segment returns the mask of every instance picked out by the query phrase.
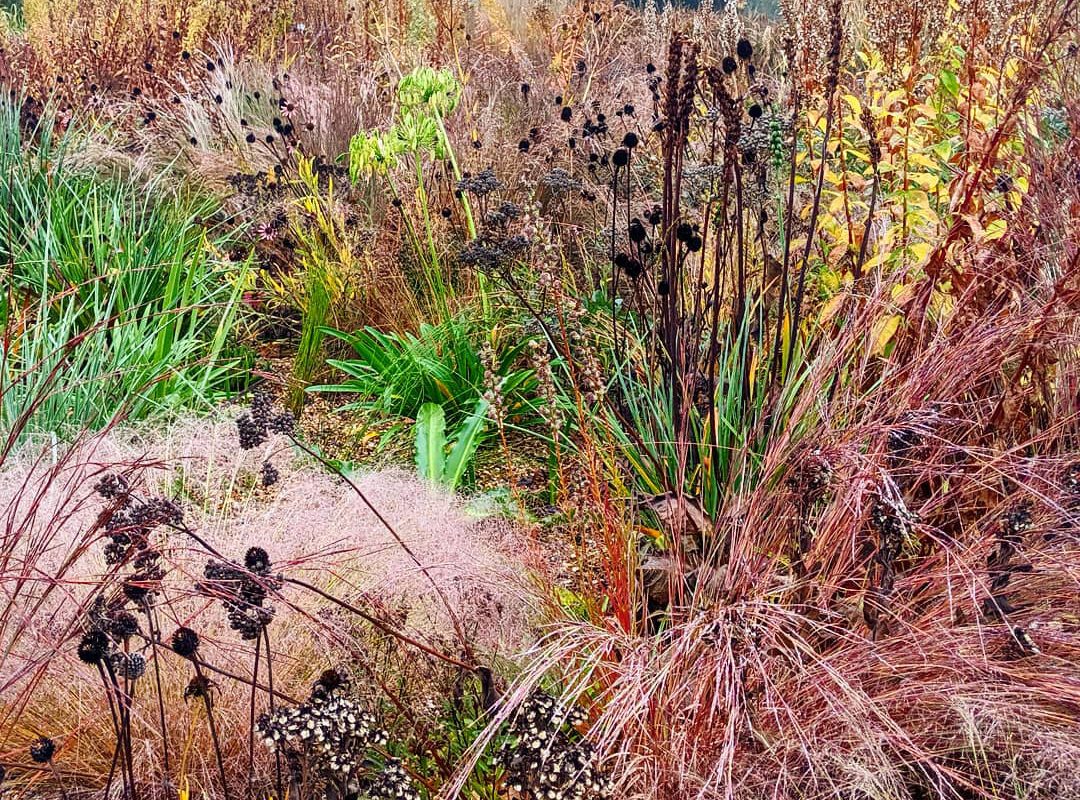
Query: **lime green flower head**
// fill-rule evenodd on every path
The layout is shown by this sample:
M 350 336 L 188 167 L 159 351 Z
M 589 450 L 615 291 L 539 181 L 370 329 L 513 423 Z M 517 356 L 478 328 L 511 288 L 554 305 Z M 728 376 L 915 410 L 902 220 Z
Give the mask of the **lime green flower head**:
M 443 139 L 435 120 L 431 117 L 411 112 L 405 112 L 391 130 L 391 137 L 400 151 L 412 153 L 429 152 L 440 158 L 446 157 Z
M 453 112 L 460 100 L 461 86 L 452 73 L 446 69 L 437 70 L 422 65 L 400 79 L 398 86 L 398 98 L 404 110 L 428 110 L 444 117 Z
M 355 183 L 363 174 L 382 173 L 396 166 L 401 149 L 400 144 L 394 137 L 382 134 L 377 131 L 361 131 L 352 137 L 349 148 L 350 162 L 350 177 Z

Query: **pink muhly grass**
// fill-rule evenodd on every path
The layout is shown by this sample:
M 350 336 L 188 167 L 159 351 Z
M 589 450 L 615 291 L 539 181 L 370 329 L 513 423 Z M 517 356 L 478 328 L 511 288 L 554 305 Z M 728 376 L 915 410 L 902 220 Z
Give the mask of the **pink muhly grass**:
M 159 435 L 144 428 L 117 428 L 53 453 L 27 447 L 0 467 L 0 513 L 5 525 L 0 556 L 0 645 L 0 761 L 14 761 L 27 735 L 45 732 L 67 742 L 59 769 L 103 776 L 109 771 L 111 732 L 95 673 L 74 656 L 81 618 L 102 580 L 109 585 L 112 568 L 104 564 L 99 516 L 106 504 L 93 490 L 104 473 L 125 473 L 137 491 L 177 498 L 187 524 L 224 556 L 241 560 L 248 546 L 257 545 L 269 551 L 274 572 L 301 578 L 361 608 L 437 651 L 454 640 L 446 613 L 427 578 L 349 488 L 337 478 L 277 443 L 273 456 L 281 477 L 269 490 L 259 486 L 258 471 L 270 452 L 243 453 L 235 445 L 235 424 L 228 412 L 211 419 L 182 419 Z M 531 623 L 523 577 L 532 564 L 522 534 L 503 521 L 472 519 L 461 499 L 437 493 L 410 475 L 390 472 L 354 476 L 360 487 L 387 519 L 448 598 L 478 653 L 485 659 L 513 654 L 529 640 Z M 247 763 L 250 687 L 212 670 L 250 678 L 254 645 L 231 632 L 218 602 L 194 591 L 209 554 L 181 531 L 169 531 L 158 544 L 168 569 L 156 620 L 165 639 L 180 625 L 197 628 L 213 691 L 213 714 L 226 763 Z M 369 659 L 359 621 L 318 596 L 286 586 L 269 629 L 276 691 L 302 698 L 316 675 L 336 662 L 350 661 L 388 691 L 394 681 Z M 173 763 L 197 786 L 213 787 L 217 770 L 204 722 L 186 724 L 199 705 L 182 697 L 192 670 L 179 659 L 158 649 Z M 136 777 L 153 783 L 160 768 L 160 736 L 152 672 L 139 685 L 131 721 Z M 412 661 L 413 678 L 431 681 L 409 687 L 408 692 L 438 692 L 436 672 L 424 657 Z M 255 767 L 265 775 L 273 760 L 260 746 Z M 393 697 L 403 706 L 418 699 Z

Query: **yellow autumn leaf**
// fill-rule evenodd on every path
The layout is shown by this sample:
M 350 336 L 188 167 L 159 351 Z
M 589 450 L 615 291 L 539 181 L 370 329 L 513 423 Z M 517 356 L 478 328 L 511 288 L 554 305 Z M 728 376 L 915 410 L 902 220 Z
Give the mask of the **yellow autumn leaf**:
M 910 175 L 910 180 L 917 185 L 929 191 L 937 188 L 940 183 L 940 179 L 938 175 L 927 173 L 914 173 Z
M 1001 238 L 1007 232 L 1007 224 L 1005 220 L 1001 219 L 994 219 L 987 224 L 984 228 L 984 232 L 983 241 L 993 241 Z
M 843 96 L 844 101 L 851 107 L 854 117 L 859 118 L 862 112 L 862 107 L 858 98 L 850 94 L 848 94 Z
M 893 303 L 898 306 L 901 306 L 908 302 L 913 295 L 915 290 L 913 284 L 896 284 L 891 289 L 890 293 Z
M 883 318 L 879 318 L 875 323 L 871 333 L 871 340 L 872 344 L 871 351 L 871 355 L 882 355 L 899 328 L 900 323 L 902 319 L 901 315 L 894 314 Z
M 826 302 L 820 311 L 818 321 L 819 325 L 823 327 L 832 321 L 842 306 L 846 295 L 842 294 L 836 294 Z
M 910 163 L 918 165 L 928 169 L 938 169 L 938 164 L 922 153 L 913 152 L 908 154 L 908 159 Z
M 917 263 L 921 263 L 926 260 L 933 246 L 928 242 L 918 242 L 910 245 L 909 250 L 913 260 Z

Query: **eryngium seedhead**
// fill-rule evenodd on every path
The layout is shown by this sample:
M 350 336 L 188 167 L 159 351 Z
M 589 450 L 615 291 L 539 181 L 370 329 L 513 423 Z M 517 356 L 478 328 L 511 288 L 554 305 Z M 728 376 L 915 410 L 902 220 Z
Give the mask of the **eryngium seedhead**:
M 146 661 L 144 656 L 138 653 L 124 653 L 119 651 L 114 653 L 109 657 L 114 670 L 119 677 L 131 680 L 136 680 L 140 678 L 145 674 L 146 666 Z

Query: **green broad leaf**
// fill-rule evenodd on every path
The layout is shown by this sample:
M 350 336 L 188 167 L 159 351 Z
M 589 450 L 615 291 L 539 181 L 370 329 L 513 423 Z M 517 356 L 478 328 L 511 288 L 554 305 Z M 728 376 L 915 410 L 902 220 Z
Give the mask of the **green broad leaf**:
M 487 418 L 488 402 L 483 399 L 479 399 L 471 415 L 463 422 L 443 468 L 442 481 L 447 488 L 454 489 L 458 487 L 480 443 Z
M 434 484 L 443 482 L 446 440 L 445 431 L 446 424 L 445 413 L 442 406 L 432 403 L 426 403 L 421 406 L 415 424 L 416 448 L 416 463 L 419 475 Z
M 942 70 L 939 74 L 939 79 L 941 84 L 944 89 L 950 96 L 955 97 L 959 95 L 959 81 L 957 76 L 954 72 L 947 70 Z

